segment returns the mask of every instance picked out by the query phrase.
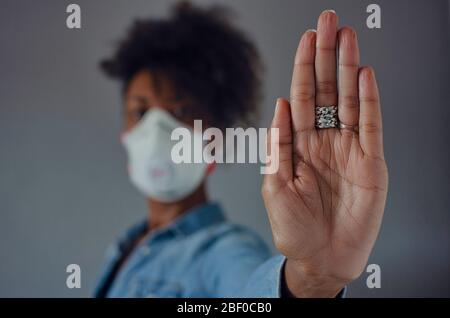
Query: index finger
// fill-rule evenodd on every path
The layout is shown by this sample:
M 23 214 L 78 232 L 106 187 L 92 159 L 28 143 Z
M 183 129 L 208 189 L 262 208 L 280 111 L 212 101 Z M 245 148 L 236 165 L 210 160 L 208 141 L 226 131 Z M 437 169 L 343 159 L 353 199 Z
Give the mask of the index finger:
M 308 30 L 303 35 L 300 41 L 296 54 L 292 80 L 291 87 L 290 101 L 291 105 L 292 121 L 293 130 L 295 134 L 305 131 L 314 129 L 315 119 L 314 107 L 315 103 L 315 74 L 314 65 L 315 57 L 316 35 L 315 30 Z

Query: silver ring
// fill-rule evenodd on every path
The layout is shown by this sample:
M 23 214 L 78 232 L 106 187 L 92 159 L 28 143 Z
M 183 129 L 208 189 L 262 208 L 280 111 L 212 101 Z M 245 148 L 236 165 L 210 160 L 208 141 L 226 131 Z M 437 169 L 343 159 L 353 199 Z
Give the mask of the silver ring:
M 315 124 L 316 128 L 322 129 L 327 128 L 334 128 L 338 127 L 338 115 L 337 106 L 316 106 L 315 109 Z
M 359 132 L 359 126 L 357 125 L 348 125 L 341 122 L 339 122 L 339 128 L 342 129 L 347 129 L 357 133 Z

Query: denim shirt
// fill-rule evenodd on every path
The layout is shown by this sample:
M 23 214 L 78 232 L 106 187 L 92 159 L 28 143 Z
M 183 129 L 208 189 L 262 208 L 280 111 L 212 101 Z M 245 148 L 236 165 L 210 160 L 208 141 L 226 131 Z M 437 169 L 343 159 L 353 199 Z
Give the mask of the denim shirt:
M 134 226 L 115 244 L 108 249 L 106 262 L 97 283 L 94 294 L 95 297 L 280 297 L 280 280 L 281 270 L 285 259 L 281 255 L 272 257 L 268 248 L 258 236 L 246 228 L 227 222 L 219 204 L 209 203 L 193 209 L 182 216 L 169 226 L 155 231 L 133 250 L 120 270 L 116 269 L 121 259 L 137 238 L 147 230 L 147 219 Z
M 118 242 L 109 249 L 106 262 L 100 276 L 94 292 L 94 297 L 280 297 L 282 270 L 285 260 L 281 255 L 272 256 L 268 248 L 258 236 L 247 228 L 227 222 L 219 204 L 205 204 L 189 211 L 167 227 L 155 231 L 132 251 L 125 263 L 117 270 L 121 260 L 133 244 L 147 229 L 147 219 L 130 229 Z

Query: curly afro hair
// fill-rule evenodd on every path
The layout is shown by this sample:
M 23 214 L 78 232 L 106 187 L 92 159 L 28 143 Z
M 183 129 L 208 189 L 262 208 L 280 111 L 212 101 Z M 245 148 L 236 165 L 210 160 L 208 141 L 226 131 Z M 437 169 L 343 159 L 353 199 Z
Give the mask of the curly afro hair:
M 147 70 L 153 74 L 161 75 L 168 79 L 175 89 L 177 95 L 191 102 L 193 107 L 207 115 L 213 125 L 220 128 L 230 127 L 236 124 L 248 125 L 256 118 L 260 94 L 262 64 L 256 46 L 241 32 L 229 24 L 230 12 L 222 7 L 199 8 L 187 2 L 175 4 L 168 19 L 148 19 L 135 21 L 127 36 L 119 44 L 117 50 L 113 56 L 101 62 L 101 68 L 108 76 L 119 79 L 123 82 L 125 91 L 132 77 L 141 70 Z

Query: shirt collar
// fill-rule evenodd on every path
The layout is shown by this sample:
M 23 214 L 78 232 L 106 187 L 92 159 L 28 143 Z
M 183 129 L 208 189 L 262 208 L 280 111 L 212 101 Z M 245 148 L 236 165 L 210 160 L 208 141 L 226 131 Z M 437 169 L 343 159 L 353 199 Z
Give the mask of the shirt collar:
M 221 206 L 217 203 L 206 203 L 191 209 L 177 219 L 170 225 L 166 228 L 167 230 L 171 229 L 179 234 L 187 236 L 197 231 L 212 225 L 223 222 L 225 219 Z
M 176 219 L 169 225 L 163 228 L 155 230 L 148 239 L 153 240 L 159 237 L 167 235 L 182 236 L 187 236 L 206 227 L 225 221 L 225 216 L 219 203 L 206 203 L 192 208 Z M 126 249 L 135 239 L 147 231 L 148 225 L 148 219 L 146 218 L 130 228 L 119 241 L 119 246 L 120 250 Z

